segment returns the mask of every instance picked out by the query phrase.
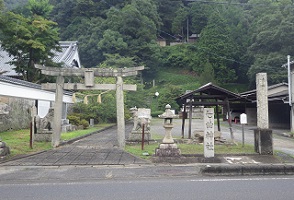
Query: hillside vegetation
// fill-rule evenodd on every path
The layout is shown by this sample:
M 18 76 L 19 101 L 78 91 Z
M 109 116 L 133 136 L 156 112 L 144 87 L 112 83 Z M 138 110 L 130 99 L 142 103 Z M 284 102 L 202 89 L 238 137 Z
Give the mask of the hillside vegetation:
M 141 77 L 123 79 L 125 82 L 139 85 L 136 93 L 129 92 L 126 99 L 127 109 L 133 106 L 142 107 L 151 107 L 155 110 L 163 110 L 166 103 L 171 103 L 173 108 L 178 106 L 173 100 L 187 90 L 193 90 L 204 84 L 211 82 L 237 93 L 255 87 L 255 74 L 261 72 L 267 72 L 269 85 L 281 82 L 287 81 L 287 70 L 281 67 L 287 60 L 287 56 L 294 53 L 294 5 L 292 0 L 210 0 L 204 1 L 140 0 L 28 0 L 27 6 L 16 6 L 25 1 L 17 1 L 4 1 L 11 12 L 1 6 L 0 31 L 0 39 L 2 47 L 17 59 L 13 61 L 18 72 L 23 74 L 24 79 L 34 82 L 47 82 L 48 80 L 34 70 L 33 63 L 39 63 L 47 65 L 53 65 L 51 51 L 60 40 L 78 41 L 80 58 L 83 67 L 109 67 L 114 68 L 139 66 L 144 65 L 146 68 Z M 76 110 L 80 112 L 84 109 L 89 113 L 95 113 L 106 114 L 107 108 L 100 105 L 88 108 L 84 105 L 79 105 Z M 112 92 L 103 95 L 107 103 L 113 103 L 115 98 Z M 157 39 L 165 39 L 167 46 L 162 47 L 157 44 Z M 116 118 L 112 116 L 104 116 L 112 121 Z M 195 41 L 190 40 L 191 35 L 197 36 Z M 161 94 L 157 97 L 153 94 L 157 91 Z M 107 79 L 98 79 L 99 83 Z M 169 45 L 176 42 L 178 45 Z M 67 81 L 72 81 L 70 77 Z

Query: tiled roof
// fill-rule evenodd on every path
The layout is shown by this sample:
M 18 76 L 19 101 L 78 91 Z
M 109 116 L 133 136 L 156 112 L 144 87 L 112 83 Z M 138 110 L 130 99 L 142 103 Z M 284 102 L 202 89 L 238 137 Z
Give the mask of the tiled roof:
M 53 57 L 53 61 L 57 63 L 63 63 L 64 67 L 71 68 L 81 68 L 80 61 L 78 52 L 78 48 L 77 41 L 60 41 L 59 43 L 61 48 L 61 52 L 55 51 L 52 52 L 56 55 Z M 3 75 L 8 76 L 20 76 L 14 70 L 15 66 L 8 64 L 8 62 L 12 61 L 13 57 L 11 56 L 5 51 L 0 47 L 0 73 L 3 73 Z
M 41 85 L 37 84 L 22 80 L 14 78 L 8 77 L 9 76 L 0 75 L 0 81 L 3 82 L 9 83 L 11 84 L 23 86 L 31 88 L 40 89 L 41 89 Z
M 2 75 L 0 75 L 0 82 L 3 82 L 15 85 L 17 85 L 29 88 L 38 89 L 42 90 L 42 86 L 38 84 L 26 81 L 19 79 L 14 78 Z M 64 90 L 64 94 L 71 95 L 73 94 L 73 92 L 66 90 Z
M 80 61 L 78 51 L 78 46 L 77 41 L 60 41 L 59 43 L 61 48 L 61 52 L 54 51 L 55 56 L 53 59 L 54 62 L 59 63 L 64 63 L 65 66 L 63 67 L 74 68 L 72 67 L 80 68 Z

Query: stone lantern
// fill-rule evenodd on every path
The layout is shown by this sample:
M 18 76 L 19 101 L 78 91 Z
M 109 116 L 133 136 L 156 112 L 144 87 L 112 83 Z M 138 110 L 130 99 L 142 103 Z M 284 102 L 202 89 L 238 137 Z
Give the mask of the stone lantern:
M 155 156 L 163 156 L 167 157 L 180 156 L 181 154 L 180 149 L 178 149 L 177 144 L 174 143 L 174 139 L 172 138 L 171 131 L 173 127 L 172 120 L 175 118 L 179 118 L 179 116 L 174 114 L 174 113 L 175 112 L 171 111 L 171 107 L 168 103 L 165 108 L 166 109 L 164 113 L 158 116 L 160 118 L 164 119 L 164 123 L 163 127 L 165 128 L 165 135 L 163 139 L 161 145 L 160 143 L 159 148 L 156 149 Z

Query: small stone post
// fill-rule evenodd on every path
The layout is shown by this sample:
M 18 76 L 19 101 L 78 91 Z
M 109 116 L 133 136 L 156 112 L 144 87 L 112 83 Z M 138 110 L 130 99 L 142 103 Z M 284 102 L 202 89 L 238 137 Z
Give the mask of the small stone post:
M 262 154 L 273 154 L 272 130 L 269 129 L 268 110 L 268 95 L 267 74 L 265 73 L 260 73 L 256 74 L 256 84 L 257 106 L 257 129 L 254 130 L 255 150 L 257 153 Z
M 35 128 L 36 124 L 35 123 L 35 119 L 37 114 L 37 110 L 36 106 L 32 106 L 31 109 L 31 119 L 32 127 L 31 125 L 32 131 L 31 129 L 32 133 L 32 143 L 34 142 L 35 136 L 36 132 L 35 134 Z

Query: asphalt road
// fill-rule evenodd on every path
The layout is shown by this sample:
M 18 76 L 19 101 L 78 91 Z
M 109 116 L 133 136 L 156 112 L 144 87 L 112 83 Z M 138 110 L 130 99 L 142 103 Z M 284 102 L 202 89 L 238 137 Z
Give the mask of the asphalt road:
M 258 200 L 262 199 L 273 200 L 286 200 L 293 199 L 294 192 L 293 187 L 294 177 L 245 177 L 243 178 L 180 178 L 163 178 L 142 179 L 106 180 L 78 182 L 67 182 L 15 184 L 0 185 L 0 193 L 1 199 L 10 200 L 31 200 L 35 199 L 42 200 L 49 200 L 56 199 L 63 200 L 67 199 L 76 200 L 85 199 L 89 200 L 93 199 L 108 200 L 159 200 L 194 199 L 209 200 L 213 199 L 240 200 Z

